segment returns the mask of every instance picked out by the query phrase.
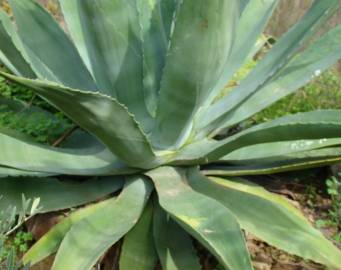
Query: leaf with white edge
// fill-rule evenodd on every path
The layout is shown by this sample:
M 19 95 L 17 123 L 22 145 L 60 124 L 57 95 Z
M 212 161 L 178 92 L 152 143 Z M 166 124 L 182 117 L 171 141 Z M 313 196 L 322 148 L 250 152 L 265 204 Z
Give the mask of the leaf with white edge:
M 115 201 L 107 205 L 102 209 L 88 216 L 78 223 L 74 225 L 64 238 L 57 253 L 56 258 L 52 267 L 52 270 L 76 269 L 89 270 L 105 252 L 108 249 L 127 233 L 137 222 L 141 216 L 146 205 L 152 190 L 152 186 L 149 181 L 144 178 L 137 176 L 131 176 L 127 182 L 122 192 Z
M 197 191 L 214 198 L 231 210 L 241 224 L 242 228 L 263 240 L 269 244 L 295 255 L 339 269 L 341 262 L 341 251 L 322 235 L 323 234 L 312 226 L 295 207 L 282 197 L 272 194 L 256 184 L 240 179 L 230 180 L 213 177 L 207 178 L 202 175 L 196 170 L 192 170 L 189 177 L 191 186 Z
M 121 250 L 119 264 L 120 270 L 130 270 L 134 269 L 145 270 L 154 270 L 157 262 L 157 256 L 154 245 L 153 236 L 153 228 L 152 224 L 153 216 L 153 208 L 152 203 L 153 202 L 149 201 L 141 217 L 137 223 L 128 233 L 124 238 L 123 243 Z
M 153 181 L 158 194 L 160 205 L 180 226 L 199 241 L 228 269 L 241 270 L 246 270 L 253 269 L 251 265 L 249 254 L 246 246 L 243 234 L 236 219 L 229 210 L 215 200 L 196 192 L 189 186 L 185 175 L 185 171 L 171 167 L 161 167 L 146 173 Z
M 184 269 L 189 270 L 199 270 L 202 268 L 199 262 L 199 258 L 197 256 L 196 251 L 193 245 L 192 240 L 188 234 L 174 221 L 170 218 L 166 212 L 160 207 L 155 200 L 154 221 L 154 237 L 155 243 L 162 267 L 163 270 L 180 270 Z
M 60 28 L 58 24 L 48 12 L 33 0 L 9 0 L 11 6 L 20 37 L 23 43 L 29 50 L 25 52 L 29 56 L 34 53 L 34 58 L 38 59 L 43 65 L 33 67 L 43 78 L 45 73 L 51 73 L 58 79 L 55 81 L 67 86 L 90 91 L 96 91 L 97 87 L 73 44 L 69 39 L 64 31 Z M 34 59 L 31 64 L 35 63 Z
M 238 12 L 238 1 L 234 0 L 211 0 L 208 2 L 205 0 L 184 0 L 179 3 L 173 32 L 161 83 L 160 97 L 156 117 L 156 125 L 153 132 L 155 144 L 161 148 L 173 147 L 174 148 L 181 146 L 186 140 L 191 130 L 192 120 L 194 114 L 204 102 L 222 71 L 225 63 L 230 53 L 234 37 L 236 23 Z
M 31 88 L 35 92 L 57 108 L 64 112 L 67 116 L 84 129 L 93 134 L 113 152 L 121 160 L 134 167 L 153 167 L 156 157 L 147 138 L 134 118 L 125 107 L 112 98 L 99 93 L 87 92 L 68 88 L 55 84 L 40 81 L 21 78 L 6 73 L 0 72 L 1 75 L 11 80 Z
M 44 213 L 74 207 L 94 201 L 116 191 L 122 187 L 122 177 L 109 177 L 97 178 L 84 181 L 74 181 L 66 180 L 62 181 L 50 178 L 24 177 L 18 178 L 0 178 L 0 194 L 2 198 L 0 201 L 0 209 L 4 210 L 10 205 L 15 206 L 20 209 L 22 198 L 22 194 L 24 194 L 26 198 L 40 198 L 40 202 L 39 207 L 41 208 L 40 212 Z

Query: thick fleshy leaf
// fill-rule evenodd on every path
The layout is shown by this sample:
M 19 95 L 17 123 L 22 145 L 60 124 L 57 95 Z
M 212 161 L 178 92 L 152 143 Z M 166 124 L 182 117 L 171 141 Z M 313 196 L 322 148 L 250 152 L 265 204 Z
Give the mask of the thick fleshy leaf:
M 16 47 L 20 52 L 22 56 L 30 66 L 35 75 L 31 78 L 36 78 L 40 76 L 40 72 L 45 73 L 41 77 L 48 80 L 55 81 L 59 81 L 56 77 L 31 49 L 24 44 L 21 38 L 16 25 L 9 17 L 6 13 L 0 13 L 2 22 L 5 26 L 6 30 L 11 37 L 13 42 Z
M 226 119 L 223 117 L 241 104 L 241 103 L 256 91 L 262 85 L 278 75 L 278 73 L 295 55 L 304 44 L 315 34 L 319 27 L 325 23 L 327 19 L 331 17 L 341 6 L 341 2 L 338 0 L 326 0 L 324 1 L 315 1 L 310 9 L 304 17 L 290 30 L 283 36 L 257 65 L 252 71 L 231 93 L 212 105 L 198 122 L 198 129 L 205 127 L 205 132 L 213 129 L 220 125 L 220 121 Z
M 88 216 L 78 223 L 74 225 L 67 234 L 62 242 L 51 270 L 77 269 L 90 270 L 103 253 L 128 232 L 137 222 L 141 215 L 150 195 L 152 188 L 151 184 L 144 178 L 136 176 L 129 179 L 119 197 L 113 202 L 107 205 L 102 209 Z
M 156 206 L 154 212 L 154 235 L 155 243 L 162 267 L 163 270 L 180 270 L 184 269 L 189 270 L 200 270 L 201 268 L 196 252 L 193 245 L 192 240 L 189 236 L 176 222 L 172 220 L 164 210 L 155 202 Z
M 85 59 L 85 62 L 90 62 L 91 69 L 99 88 L 103 93 L 117 98 L 118 101 L 125 105 L 147 131 L 151 128 L 152 122 L 144 101 L 143 86 L 143 65 L 142 46 L 139 19 L 136 3 L 134 0 L 99 0 L 94 3 L 92 0 L 77 0 L 73 1 L 65 0 L 60 0 L 60 2 L 70 30 L 75 42 L 79 43 L 78 48 Z
M 29 49 L 25 51 L 29 57 L 33 54 L 31 63 L 34 70 L 38 73 L 40 78 L 44 78 L 51 79 L 51 76 L 46 74 L 52 74 L 56 79 L 55 81 L 67 86 L 85 90 L 93 91 L 98 90 L 89 72 L 83 62 L 74 46 L 67 36 L 48 12 L 33 0 L 10 0 L 9 2 L 12 8 L 22 43 Z M 41 65 L 34 65 L 37 58 L 41 63 Z
M 237 270 L 243 270 L 252 269 L 251 263 L 242 232 L 237 221 L 229 210 L 215 200 L 196 192 L 188 185 L 185 172 L 180 169 L 169 167 L 161 167 L 146 174 L 154 181 L 159 198 L 159 202 L 163 209 L 169 213 L 173 219 L 189 233 L 202 243 L 226 268 Z
M 4 167 L 0 166 L 0 180 L 1 182 L 1 178 L 16 177 L 43 177 L 52 176 L 55 174 L 52 174 L 40 172 L 25 171 L 11 168 L 7 167 Z
M 12 131 L 10 132 L 0 127 L 0 144 L 1 148 L 0 163 L 1 165 L 27 171 L 36 172 L 42 172 L 55 174 L 82 175 L 94 175 L 117 174 L 122 174 L 131 171 L 127 166 L 116 158 L 110 151 L 99 144 L 92 145 L 82 148 L 77 149 L 59 148 L 38 144 L 28 140 L 22 136 L 18 136 Z
M 250 1 L 251 0 L 240 0 L 240 6 L 241 12 L 244 11 L 245 7 L 247 6 Z
M 0 10 L 0 41 L 1 39 L 0 48 L 0 60 L 10 71 L 19 76 L 23 76 L 31 78 L 35 78 L 35 75 L 30 66 L 26 61 L 16 46 L 11 36 L 10 28 L 12 23 L 6 13 Z
M 142 29 L 144 69 L 144 90 L 146 102 L 149 112 L 155 117 L 157 106 L 159 89 L 166 58 L 166 54 L 168 49 L 171 35 L 171 28 L 177 4 L 177 0 L 160 0 L 152 1 L 138 0 L 138 5 L 141 24 Z
M 72 227 L 83 219 L 103 209 L 114 202 L 117 198 L 113 198 L 106 200 L 86 207 L 71 213 L 68 217 L 65 218 L 56 225 L 42 237 L 39 241 L 35 243 L 23 257 L 23 263 L 33 265 L 40 261 L 57 252 L 61 242 L 67 233 Z
M 254 164 L 263 164 L 267 162 L 275 162 L 287 159 L 302 158 L 307 157 L 316 157 L 314 156 L 308 156 L 312 149 L 313 150 L 329 147 L 337 146 L 341 145 L 341 138 L 333 138 L 329 139 L 307 140 L 287 141 L 271 143 L 258 144 L 238 149 L 227 155 L 221 159 L 230 164 L 243 164 L 247 165 Z M 329 156 L 333 155 L 333 151 L 329 151 Z M 325 152 L 326 148 L 322 151 Z
M 238 12 L 238 4 L 236 0 L 211 0 L 208 2 L 204 0 L 184 0 L 179 3 L 178 10 L 169 50 L 167 56 L 161 84 L 160 97 L 156 119 L 157 122 L 153 134 L 157 145 L 164 148 L 183 144 L 188 136 L 191 129 L 193 115 L 199 108 L 207 97 L 223 69 L 230 52 L 232 46 Z
M 245 4 L 245 9 L 242 7 L 243 12 L 237 26 L 235 39 L 230 57 L 229 57 L 222 74 L 216 85 L 207 100 L 206 104 L 210 104 L 215 97 L 224 89 L 235 73 L 245 62 L 250 56 L 250 52 L 257 42 L 257 40 L 262 33 L 268 21 L 279 1 L 277 0 L 253 0 Z M 257 54 L 257 51 L 253 52 Z
M 94 93 L 76 90 L 45 82 L 21 78 L 0 72 L 4 76 L 11 80 L 29 87 L 56 107 L 62 111 L 70 118 L 80 126 L 95 136 L 100 140 L 118 157 L 123 161 L 135 167 L 149 167 L 155 160 L 155 156 L 145 135 L 134 118 L 125 107 L 112 98 L 98 93 Z
M 215 161 L 232 152 L 243 147 L 264 143 L 276 142 L 294 140 L 308 140 L 334 138 L 339 138 L 341 134 L 341 125 L 340 110 L 326 110 L 324 111 L 316 111 L 296 114 L 282 117 L 278 119 L 252 127 L 234 135 L 220 141 L 210 140 L 203 140 L 185 147 L 175 159 L 174 164 L 190 164 L 207 163 Z
M 310 260 L 328 265 L 337 269 L 341 269 L 341 252 L 307 221 L 299 211 L 285 199 L 277 195 L 271 194 L 261 187 L 255 184 L 240 179 L 232 180 L 213 178 L 208 179 L 196 171 L 192 171 L 190 178 L 190 184 L 198 191 L 206 195 L 214 198 L 231 210 L 241 224 L 242 228 L 270 244 L 288 252 Z
M 266 84 L 251 96 L 243 102 L 240 106 L 230 113 L 226 115 L 219 128 L 228 127 L 232 126 L 259 112 L 282 98 L 292 93 L 309 82 L 312 79 L 320 75 L 325 70 L 341 58 L 341 46 L 340 42 L 341 38 L 341 26 L 338 26 L 324 35 L 315 43 L 295 58 L 270 82 Z
M 228 165 L 228 161 L 224 161 L 224 158 L 218 161 L 219 164 L 215 164 L 206 166 L 203 171 L 206 175 L 229 176 L 238 176 L 253 175 L 272 174 L 282 172 L 292 171 L 318 167 L 335 164 L 341 163 L 341 147 L 338 148 L 329 148 L 323 149 L 304 152 L 300 154 L 289 155 L 278 161 L 269 162 L 261 164 L 239 165 Z
M 99 178 L 83 181 L 74 181 L 66 180 L 62 181 L 50 178 L 22 177 L 18 178 L 0 178 L 0 194 L 2 198 L 0 201 L 0 209 L 5 209 L 10 205 L 15 206 L 20 210 L 22 203 L 22 194 L 29 199 L 39 198 L 41 210 L 42 213 L 54 211 L 69 208 L 80 205 L 99 199 L 117 190 L 122 187 L 122 177 L 113 177 Z
M 151 200 L 146 207 L 141 217 L 137 223 L 128 233 L 124 238 L 124 241 L 121 249 L 120 258 L 119 264 L 120 270 L 130 270 L 134 269 L 145 270 L 154 270 L 157 262 L 157 256 L 154 245 L 153 236 L 153 228 L 152 224 L 153 216 L 153 208 Z

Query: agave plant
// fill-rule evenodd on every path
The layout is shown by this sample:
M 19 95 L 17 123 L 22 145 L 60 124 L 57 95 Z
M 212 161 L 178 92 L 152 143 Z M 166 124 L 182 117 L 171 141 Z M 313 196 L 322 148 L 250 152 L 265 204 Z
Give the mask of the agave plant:
M 153 0 L 59 0 L 65 22 L 61 27 L 47 11 L 33 0 L 9 0 L 14 16 L 13 21 L 2 11 L 0 22 L 0 59 L 10 72 L 0 74 L 11 81 L 28 87 L 67 116 L 81 128 L 59 147 L 38 144 L 20 134 L 0 128 L 0 183 L 2 196 L 1 207 L 20 203 L 22 194 L 31 198 L 40 198 L 40 212 L 76 208 L 32 247 L 24 257 L 23 262 L 34 264 L 52 254 L 56 253 L 52 270 L 90 270 L 112 245 L 123 239 L 119 263 L 121 270 L 153 270 L 158 259 L 163 269 L 201 269 L 191 236 L 201 243 L 226 269 L 237 270 L 253 269 L 244 238 L 245 231 L 284 251 L 327 265 L 334 269 L 341 269 L 341 252 L 305 219 L 298 209 L 285 199 L 247 180 L 247 176 L 296 170 L 324 165 L 341 161 L 341 111 L 329 110 L 296 114 L 242 129 L 247 119 L 307 83 L 341 57 L 341 26 L 337 27 L 312 43 L 313 34 L 341 7 L 340 0 L 316 0 L 301 20 L 281 38 L 246 77 L 226 94 L 225 87 L 244 64 L 257 53 L 257 42 L 278 2 L 274 0 Z

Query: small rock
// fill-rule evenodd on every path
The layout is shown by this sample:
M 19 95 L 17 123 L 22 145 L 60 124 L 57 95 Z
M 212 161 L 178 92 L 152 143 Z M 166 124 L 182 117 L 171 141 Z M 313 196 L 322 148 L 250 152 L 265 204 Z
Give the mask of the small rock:
M 268 264 L 272 264 L 272 258 L 268 255 L 264 253 L 260 253 L 255 257 L 255 261 Z
M 254 269 L 257 270 L 271 270 L 271 265 L 261 262 L 253 262 Z

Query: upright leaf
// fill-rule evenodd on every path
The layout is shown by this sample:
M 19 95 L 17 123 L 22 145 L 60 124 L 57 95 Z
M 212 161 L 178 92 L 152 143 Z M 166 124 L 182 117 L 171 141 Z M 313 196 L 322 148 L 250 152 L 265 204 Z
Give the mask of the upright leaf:
M 171 29 L 177 4 L 177 0 L 159 0 L 151 1 L 139 0 L 138 3 L 142 32 L 143 44 L 144 74 L 144 90 L 147 107 L 151 114 L 155 116 L 156 112 L 160 86 L 162 76 L 166 58 L 166 56 L 170 43 Z
M 179 2 L 178 12 L 175 21 L 175 28 L 171 39 L 170 48 L 167 57 L 161 84 L 160 97 L 157 113 L 156 124 L 153 135 L 157 145 L 164 148 L 183 144 L 189 134 L 191 127 L 193 115 L 199 108 L 207 97 L 223 69 L 226 60 L 229 55 L 233 40 L 236 21 L 238 14 L 238 6 L 236 0 L 210 0 L 209 2 L 202 0 L 185 0 Z
M 33 53 L 33 58 L 37 58 L 41 63 L 41 65 L 33 67 L 40 77 L 51 79 L 51 76 L 46 74 L 52 73 L 56 77 L 57 81 L 67 86 L 90 91 L 95 91 L 97 88 L 90 74 L 79 55 L 76 49 L 67 36 L 52 17 L 52 16 L 33 0 L 9 0 L 11 5 L 20 36 L 24 45 L 29 49 L 26 52 L 30 58 Z M 32 65 L 36 61 L 32 59 Z
M 248 3 L 241 3 L 243 11 L 240 19 L 237 25 L 235 38 L 231 54 L 225 64 L 225 67 L 218 81 L 206 102 L 206 104 L 210 104 L 214 98 L 218 95 L 220 91 L 223 91 L 225 87 L 238 69 L 242 67 L 242 66 L 250 55 L 250 52 L 267 25 L 268 21 L 279 1 L 277 0 L 254 0 L 252 1 L 240 1 Z
M 144 100 L 143 89 L 143 69 L 142 46 L 139 19 L 135 0 L 100 0 L 96 1 L 88 0 L 77 0 L 73 1 L 65 0 L 60 0 L 61 5 L 74 41 L 78 44 L 78 48 L 86 62 L 90 65 L 99 89 L 105 94 L 115 97 L 129 109 L 147 131 L 151 128 L 151 119 L 146 107 Z

